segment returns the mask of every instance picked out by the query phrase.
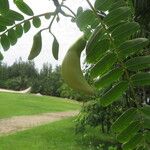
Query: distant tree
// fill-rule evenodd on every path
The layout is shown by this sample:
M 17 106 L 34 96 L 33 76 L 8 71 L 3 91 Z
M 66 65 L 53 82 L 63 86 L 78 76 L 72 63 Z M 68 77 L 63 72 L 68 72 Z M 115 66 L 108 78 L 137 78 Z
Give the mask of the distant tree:
M 5 64 L 1 63 L 0 66 L 0 88 L 6 88 L 6 82 L 5 82 L 9 77 L 8 70 L 8 66 Z
M 45 95 L 60 96 L 60 87 L 62 83 L 62 81 L 60 73 L 60 66 L 56 66 L 56 68 L 52 69 L 52 65 L 50 64 L 44 64 L 37 78 L 35 79 L 34 80 L 32 88 L 32 92 L 38 92 Z
M 23 62 L 20 58 L 20 60 L 15 62 L 12 66 L 7 66 L 6 64 L 2 64 L 0 67 L 0 87 L 2 88 L 6 88 L 16 90 L 22 90 L 27 88 L 32 85 L 31 84 L 32 80 L 36 78 L 38 74 L 37 69 L 36 71 L 35 66 L 33 62 Z

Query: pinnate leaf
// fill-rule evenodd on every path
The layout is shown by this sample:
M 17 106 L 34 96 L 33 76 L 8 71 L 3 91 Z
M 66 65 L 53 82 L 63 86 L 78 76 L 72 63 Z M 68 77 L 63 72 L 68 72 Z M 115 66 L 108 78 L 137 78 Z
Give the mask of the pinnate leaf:
M 113 103 L 113 102 L 118 100 L 128 88 L 128 82 L 124 81 L 123 81 L 119 83 L 113 87 L 100 98 L 100 101 L 101 105 L 105 107 Z
M 112 128 L 113 132 L 121 132 L 122 131 L 129 126 L 131 122 L 133 122 L 137 114 L 137 109 L 135 108 L 131 108 L 127 110 L 113 123 Z

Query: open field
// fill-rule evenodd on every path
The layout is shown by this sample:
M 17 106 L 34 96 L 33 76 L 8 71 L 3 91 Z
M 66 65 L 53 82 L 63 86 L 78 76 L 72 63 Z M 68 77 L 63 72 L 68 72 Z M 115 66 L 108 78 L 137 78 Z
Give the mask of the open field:
M 0 91 L 0 119 L 14 116 L 27 115 L 39 114 L 49 112 L 59 112 L 65 111 L 76 110 L 80 109 L 80 107 L 79 103 L 70 100 L 66 100 L 62 98 L 51 97 L 47 96 L 38 96 L 30 94 L 24 94 L 6 93 L 1 93 Z
M 44 125 L 40 124 L 37 124 L 37 127 L 30 127 L 30 129 L 24 131 L 14 130 L 14 132 L 7 132 L 12 134 L 2 134 L 0 138 L 0 150 L 103 150 L 99 147 L 101 143 L 106 143 L 107 146 L 113 145 L 113 138 L 108 135 L 103 135 L 99 129 L 89 129 L 87 133 L 83 135 L 81 134 L 75 134 L 75 117 L 69 117 L 71 118 L 60 120 L 55 118 L 54 122 L 48 123 L 50 122 L 45 122 Z M 28 94 L 1 93 L 0 94 L 0 116 L 1 120 L 6 120 L 12 119 L 16 116 L 17 118 L 26 116 L 26 119 L 31 118 L 32 115 L 39 116 L 43 113 L 54 113 L 54 116 L 58 117 L 54 112 L 60 113 L 63 112 L 68 112 L 75 111 L 80 109 L 80 104 L 77 102 L 60 98 L 44 96 L 39 96 Z M 18 121 L 22 124 L 24 120 L 22 121 Z M 12 122 L 8 124 L 11 125 Z M 72 115 L 68 115 L 68 117 L 70 116 Z M 30 119 L 31 120 L 34 118 Z
M 94 132 L 92 128 L 91 135 L 88 135 L 84 136 L 75 134 L 74 125 L 74 118 L 69 118 L 42 126 L 37 127 L 32 129 L 20 132 L 10 135 L 4 137 L 0 137 L 0 150 L 98 150 L 98 145 L 101 143 L 102 139 L 109 139 L 110 143 L 111 141 L 111 137 L 104 136 L 102 135 L 100 136 L 101 133 L 99 131 Z M 90 145 L 92 144 L 93 146 Z

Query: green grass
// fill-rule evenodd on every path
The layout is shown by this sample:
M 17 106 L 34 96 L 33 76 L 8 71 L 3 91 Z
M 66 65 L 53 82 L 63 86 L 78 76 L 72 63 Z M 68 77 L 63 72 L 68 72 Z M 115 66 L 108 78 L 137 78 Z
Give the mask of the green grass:
M 68 150 L 81 150 L 81 148 L 77 145 L 76 144 L 74 134 L 74 130 L 72 127 L 72 122 L 69 118 L 69 120 L 65 120 L 56 122 L 46 125 L 34 128 L 29 130 L 14 134 L 15 135 L 8 135 L 10 136 L 0 138 L 0 150 Z
M 52 112 L 65 111 L 81 109 L 79 103 L 70 100 L 66 100 L 62 98 L 51 97 L 47 96 L 37 96 L 30 94 L 23 94 L 5 93 L 0 93 L 0 119 L 3 118 L 14 116 L 25 115 L 40 114 L 38 113 Z
M 83 135 L 81 134 L 75 134 L 75 128 L 74 118 L 66 119 L 37 127 L 24 131 L 15 133 L 10 135 L 4 135 L 0 137 L 0 150 L 102 150 L 98 148 L 99 144 L 106 143 L 107 146 L 113 144 L 113 138 L 108 135 L 103 135 L 99 129 L 93 129 L 89 128 L 87 133 Z M 45 96 L 41 97 L 29 94 L 20 94 L 4 93 L 0 93 L 0 118 L 10 117 L 11 116 L 24 115 L 39 114 L 37 113 L 52 112 L 64 111 L 75 110 L 80 109 L 80 104 L 74 101 L 62 99 L 62 98 L 51 97 Z
M 70 119 L 66 119 L 42 126 L 37 127 L 32 129 L 20 132 L 10 135 L 4 137 L 0 137 L 0 150 L 97 150 L 96 146 L 97 147 L 101 142 L 103 138 L 106 142 L 108 138 L 111 143 L 111 137 L 107 135 L 107 136 L 102 135 L 97 129 L 95 133 L 93 129 L 92 129 L 89 135 L 84 136 L 84 137 L 80 135 L 76 135 L 74 129 L 74 125 L 73 118 L 68 118 Z

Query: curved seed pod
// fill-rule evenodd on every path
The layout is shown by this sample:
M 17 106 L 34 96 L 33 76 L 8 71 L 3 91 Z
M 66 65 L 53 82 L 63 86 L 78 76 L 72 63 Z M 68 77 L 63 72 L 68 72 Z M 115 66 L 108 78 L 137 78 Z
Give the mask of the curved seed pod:
M 41 51 L 42 47 L 42 42 L 41 31 L 39 32 L 34 36 L 33 40 L 33 44 L 31 49 L 30 54 L 28 58 L 28 60 L 32 60 L 33 59 L 37 56 L 38 56 Z
M 84 49 L 86 45 L 86 42 L 83 37 L 81 37 L 71 46 L 66 55 L 63 61 L 62 66 L 62 76 L 67 84 L 72 88 L 78 91 L 83 92 L 87 94 L 92 94 L 94 93 L 94 89 L 88 84 L 83 75 L 80 64 L 80 59 L 81 53 Z

